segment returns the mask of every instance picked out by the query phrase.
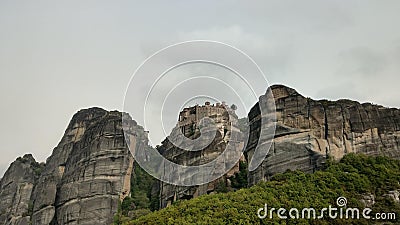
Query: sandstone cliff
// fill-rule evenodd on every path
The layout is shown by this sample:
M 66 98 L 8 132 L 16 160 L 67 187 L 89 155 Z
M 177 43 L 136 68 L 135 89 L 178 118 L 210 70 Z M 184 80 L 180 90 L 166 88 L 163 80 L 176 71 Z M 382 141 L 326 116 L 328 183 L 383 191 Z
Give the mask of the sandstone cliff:
M 122 126 L 122 113 L 114 111 L 110 112 L 99 108 L 91 108 L 80 111 L 74 115 L 60 142 L 46 162 L 41 172 L 37 170 L 38 165 L 31 156 L 25 156 L 12 164 L 1 181 L 0 201 L 4 203 L 0 208 L 0 224 L 35 224 L 39 225 L 54 224 L 112 224 L 113 216 L 117 211 L 119 201 L 129 194 L 133 160 L 125 141 Z M 135 128 L 138 133 L 143 133 L 143 129 L 130 119 L 131 126 Z M 137 140 L 139 144 L 148 140 Z
M 232 110 L 230 117 L 226 109 L 230 110 L 224 103 L 220 104 L 212 105 L 208 102 L 203 106 L 194 106 L 189 108 L 185 108 L 180 114 L 180 119 L 177 127 L 173 130 L 168 138 L 163 141 L 161 146 L 156 149 L 166 158 L 175 163 L 186 166 L 196 166 L 205 164 L 214 160 L 227 148 L 228 143 L 232 146 L 232 150 L 242 152 L 244 143 L 243 143 L 240 131 L 237 127 L 237 117 Z M 221 184 L 229 186 L 229 178 L 239 171 L 239 161 L 231 168 L 228 162 L 220 161 L 216 169 L 214 167 L 212 172 L 218 174 L 222 171 L 228 171 L 224 176 L 211 182 L 202 185 L 194 186 L 178 186 L 160 182 L 160 206 L 163 208 L 180 199 L 190 199 L 205 194 L 215 192 L 217 185 Z M 201 150 L 197 151 L 187 151 L 176 146 L 170 141 L 176 139 L 181 130 L 186 137 L 192 139 L 196 139 L 205 134 L 200 134 L 199 127 L 200 120 L 205 117 L 212 118 L 217 128 L 216 134 L 211 143 Z M 195 146 L 190 146 L 190 148 L 195 148 Z
M 249 184 L 251 185 L 261 180 L 268 180 L 271 175 L 285 171 L 298 169 L 308 172 L 312 172 L 319 168 L 323 167 L 325 161 L 328 156 L 339 160 L 344 154 L 352 152 L 373 155 L 385 155 L 393 158 L 400 159 L 400 110 L 367 103 L 361 104 L 357 102 L 348 100 L 331 101 L 325 100 L 314 100 L 304 97 L 291 88 L 280 85 L 271 86 L 276 106 L 276 131 L 271 149 L 261 165 L 255 171 L 249 172 Z M 254 153 L 255 147 L 259 140 L 263 140 L 260 135 L 261 118 L 259 104 L 264 104 L 265 101 L 260 101 L 251 110 L 248 117 L 250 122 L 250 136 L 246 151 L 247 159 L 251 158 Z M 260 96 L 261 100 L 267 96 Z
M 16 161 L 12 163 L 4 175 L 0 183 L 0 198 L 1 202 L 0 207 L 0 224 L 28 224 L 30 220 L 30 213 L 32 205 L 30 201 L 33 189 L 38 179 L 38 177 L 44 165 L 36 162 L 32 155 L 28 154 L 17 159 Z

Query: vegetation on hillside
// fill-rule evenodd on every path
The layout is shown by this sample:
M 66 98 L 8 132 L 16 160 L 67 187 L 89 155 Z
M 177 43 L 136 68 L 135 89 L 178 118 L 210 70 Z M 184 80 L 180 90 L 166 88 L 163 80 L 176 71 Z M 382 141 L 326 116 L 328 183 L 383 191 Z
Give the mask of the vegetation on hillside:
M 124 222 L 134 219 L 152 212 L 159 209 L 159 194 L 157 188 L 158 181 L 144 170 L 137 164 L 135 164 L 134 169 L 131 180 L 131 196 L 124 199 L 119 205 L 117 214 L 114 217 L 114 224 L 121 224 Z
M 245 188 L 232 192 L 201 196 L 195 199 L 178 201 L 170 207 L 141 216 L 131 221 L 122 222 L 125 224 L 375 224 L 375 220 L 328 219 L 326 214 L 324 219 L 279 219 L 275 212 L 272 219 L 268 217 L 264 219 L 257 218 L 257 210 L 267 204 L 269 209 L 273 207 L 277 209 L 281 207 L 286 209 L 295 208 L 300 209 L 312 207 L 318 210 L 329 206 L 336 207 L 336 199 L 341 196 L 347 198 L 347 206 L 353 208 L 358 207 L 361 211 L 366 207 L 362 200 L 367 195 L 375 195 L 375 203 L 372 207 L 371 216 L 377 212 L 396 213 L 396 220 L 382 221 L 386 224 L 400 224 L 400 204 L 385 195 L 391 191 L 400 189 L 400 161 L 395 160 L 384 157 L 370 157 L 363 155 L 348 154 L 339 162 L 333 162 L 329 161 L 326 170 L 317 172 L 309 175 L 299 171 L 289 171 L 274 176 L 271 181 L 261 183 L 250 188 Z

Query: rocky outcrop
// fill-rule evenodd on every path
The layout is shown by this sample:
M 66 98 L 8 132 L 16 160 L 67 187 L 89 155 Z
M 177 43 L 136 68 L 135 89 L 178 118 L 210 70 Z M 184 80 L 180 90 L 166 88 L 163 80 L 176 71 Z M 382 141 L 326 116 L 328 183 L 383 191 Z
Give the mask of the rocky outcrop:
M 382 196 L 387 197 L 391 199 L 396 203 L 400 203 L 400 190 L 392 190 L 394 191 L 389 191 L 389 193 Z
M 228 179 L 229 178 L 239 171 L 239 161 L 233 168 L 227 170 L 230 170 L 222 177 L 209 183 L 195 186 L 178 186 L 162 182 L 160 182 L 160 204 L 161 208 L 171 205 L 174 202 L 181 199 L 189 199 L 197 197 L 201 195 L 208 194 L 216 191 L 216 187 L 218 184 L 227 185 Z M 222 140 L 222 136 L 217 133 L 217 135 L 212 143 L 203 150 L 198 152 L 186 152 L 183 150 L 176 147 L 166 139 L 163 143 L 164 144 L 157 149 L 162 152 L 166 158 L 178 164 L 183 165 L 191 166 L 204 164 L 213 160 L 225 149 L 226 143 Z M 243 143 L 238 143 L 236 148 L 243 148 Z M 225 171 L 226 169 L 221 162 L 221 168 L 217 168 Z
M 376 203 L 375 199 L 375 195 L 374 195 L 370 193 L 366 193 L 362 195 L 361 196 L 361 204 L 362 202 L 364 206 L 367 207 L 371 208 Z
M 243 139 L 237 125 L 237 117 L 232 110 L 230 118 L 225 108 L 227 108 L 225 103 L 213 105 L 207 102 L 204 106 L 194 106 L 189 108 L 185 108 L 180 114 L 178 125 L 157 149 L 161 155 L 167 159 L 177 164 L 187 166 L 196 166 L 205 164 L 214 160 L 227 148 L 228 142 L 235 149 L 241 153 L 244 146 Z M 162 182 L 160 182 L 160 203 L 161 209 L 180 199 L 190 199 L 205 194 L 215 192 L 217 185 L 229 185 L 229 178 L 239 171 L 239 161 L 231 167 L 223 162 L 219 162 L 217 167 L 212 171 L 218 174 L 222 171 L 228 171 L 225 175 L 211 182 L 202 185 L 192 186 L 178 186 Z M 187 151 L 174 145 L 170 140 L 176 140 L 180 132 L 190 139 L 197 139 L 202 135 L 208 136 L 204 133 L 200 134 L 199 127 L 200 120 L 205 117 L 212 118 L 217 128 L 216 134 L 209 145 L 198 151 Z M 189 149 L 196 148 L 196 146 L 187 146 Z
M 74 148 L 76 148 L 77 144 L 82 138 L 89 127 L 93 126 L 99 119 L 107 114 L 107 111 L 96 108 L 89 110 L 83 110 L 74 115 L 61 140 L 57 147 L 53 151 L 52 155 L 47 159 L 46 166 L 40 177 L 38 184 L 35 188 L 33 196 L 34 208 L 33 206 L 32 224 L 50 224 L 55 218 L 57 190 L 58 183 L 61 183 L 67 161 L 69 159 Z
M 368 155 L 384 155 L 393 158 L 400 159 L 400 110 L 367 103 L 361 104 L 357 102 L 348 100 L 331 101 L 325 100 L 312 100 L 301 95 L 293 89 L 280 85 L 270 86 L 276 106 L 276 130 L 271 149 L 261 165 L 255 170 L 249 173 L 249 184 L 251 185 L 261 180 L 268 180 L 271 175 L 289 170 L 299 170 L 311 172 L 323 167 L 325 159 L 329 156 L 339 160 L 343 155 L 351 152 L 358 153 L 364 153 Z M 250 131 L 250 138 L 246 150 L 247 159 L 250 159 L 255 150 L 257 144 L 262 145 L 258 140 L 264 140 L 260 136 L 261 118 L 259 104 L 263 104 L 262 100 L 249 111 Z
M 122 127 L 122 113 L 115 111 L 109 112 L 98 107 L 82 110 L 75 114 L 67 128 L 63 137 L 47 161 L 39 176 L 34 173 L 38 171 L 30 165 L 37 165 L 33 163 L 22 163 L 18 160 L 14 162 L 2 180 L 0 201 L 10 203 L 1 211 L 0 224 L 13 218 L 23 218 L 25 222 L 36 225 L 57 224 L 112 224 L 114 214 L 117 212 L 119 201 L 130 194 L 130 181 L 133 164 L 133 158 L 126 144 Z M 147 139 L 143 140 L 143 128 L 137 125 L 135 121 L 130 119 L 125 122 L 128 122 L 134 131 L 138 132 L 136 143 L 147 143 Z M 10 223 L 14 224 L 24 224 L 22 223 Z
M 1 180 L 0 185 L 0 198 L 1 202 L 0 207 L 0 224 L 15 225 L 29 224 L 31 211 L 32 209 L 31 197 L 34 186 L 36 183 L 39 175 L 44 165 L 37 163 L 31 154 L 27 154 L 13 162 L 8 169 Z

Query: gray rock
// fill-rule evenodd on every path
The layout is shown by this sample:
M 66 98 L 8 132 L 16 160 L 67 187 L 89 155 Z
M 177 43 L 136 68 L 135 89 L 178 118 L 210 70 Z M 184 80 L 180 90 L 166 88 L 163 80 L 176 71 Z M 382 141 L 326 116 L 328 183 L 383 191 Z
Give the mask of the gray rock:
M 237 116 L 232 112 L 232 121 L 230 121 L 229 115 L 224 107 L 224 103 L 220 104 L 212 105 L 206 102 L 206 104 L 202 106 L 197 105 L 189 108 L 185 108 L 180 114 L 179 118 L 178 125 L 173 131 L 168 138 L 164 140 L 157 150 L 167 159 L 177 164 L 189 166 L 201 165 L 213 161 L 225 150 L 229 139 L 231 139 L 231 144 L 233 147 L 232 151 L 242 153 L 244 144 L 240 132 L 237 127 Z M 218 183 L 222 182 L 228 185 L 230 181 L 227 179 L 239 171 L 239 161 L 232 167 L 221 162 L 217 168 L 212 168 L 214 172 L 219 174 L 223 171 L 228 171 L 225 175 L 211 182 L 198 186 L 178 186 L 160 182 L 159 190 L 160 192 L 160 204 L 161 208 L 165 207 L 180 199 L 191 199 L 206 194 L 214 192 Z M 176 147 L 170 140 L 174 140 L 180 130 L 187 138 L 194 139 L 198 138 L 200 134 L 198 130 L 199 122 L 205 116 L 213 118 L 217 129 L 216 135 L 210 145 L 199 151 L 189 151 Z
M 400 190 L 392 190 L 394 191 L 389 191 L 389 193 L 384 195 L 384 197 L 388 197 L 394 201 L 394 202 L 399 203 L 400 203 Z
M 362 197 L 361 201 L 364 205 L 366 207 L 371 208 L 375 203 L 375 197 L 374 195 L 370 193 L 365 193 L 367 194 L 362 195 Z
M 276 106 L 276 131 L 272 147 L 261 165 L 249 174 L 249 186 L 261 180 L 268 180 L 271 175 L 288 170 L 301 170 L 307 172 L 312 172 L 324 166 L 324 162 L 327 156 L 339 159 L 348 153 L 363 153 L 369 155 L 383 155 L 400 160 L 400 110 L 374 105 L 369 103 L 361 104 L 357 102 L 348 100 L 331 101 L 323 100 L 318 101 L 303 97 L 293 89 L 280 85 L 270 86 Z M 257 143 L 261 140 L 260 147 L 265 144 L 260 136 L 261 120 L 259 102 L 251 110 L 248 115 L 250 123 L 250 139 L 245 152 L 248 159 L 254 154 Z
M 122 113 L 115 111 L 109 112 L 99 108 L 92 108 L 79 111 L 74 115 L 60 142 L 46 162 L 45 168 L 39 167 L 42 171 L 37 170 L 38 165 L 31 156 L 25 156 L 12 164 L 0 183 L 0 201 L 4 204 L 0 205 L 0 224 L 24 224 L 43 225 L 50 224 L 54 225 L 83 224 L 112 224 L 114 215 L 117 211 L 119 201 L 130 194 L 130 182 L 133 165 L 133 158 L 126 144 L 122 127 Z M 138 144 L 132 148 L 141 147 L 147 144 L 147 138 L 144 134 L 144 130 L 128 117 L 127 123 L 131 126 L 133 137 Z
M 24 224 L 25 222 L 30 220 L 31 202 L 31 197 L 34 186 L 37 181 L 39 173 L 43 166 L 36 162 L 32 155 L 28 154 L 19 158 L 14 162 L 12 163 L 4 175 L 0 183 L 0 198 L 1 202 L 0 207 L 0 224 L 7 224 L 11 225 Z
M 130 179 L 125 179 L 127 175 L 130 177 L 133 161 L 133 159 L 126 145 L 122 128 L 121 113 L 117 112 L 107 112 L 104 116 L 96 120 L 96 122 L 87 127 L 83 135 L 73 146 L 69 156 L 61 170 L 62 177 L 57 186 L 57 193 L 55 203 L 55 218 L 59 224 L 110 224 L 118 206 L 118 201 L 128 194 L 130 190 Z

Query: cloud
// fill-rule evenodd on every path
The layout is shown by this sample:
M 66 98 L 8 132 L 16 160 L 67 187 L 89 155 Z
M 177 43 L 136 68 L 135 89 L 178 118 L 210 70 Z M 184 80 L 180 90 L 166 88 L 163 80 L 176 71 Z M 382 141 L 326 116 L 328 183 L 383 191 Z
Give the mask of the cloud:
M 339 69 L 340 73 L 348 75 L 349 74 L 362 76 L 375 76 L 383 73 L 386 68 L 387 68 L 388 64 L 385 54 L 379 52 L 367 47 L 355 47 L 344 51 L 339 54 L 339 58 L 342 65 Z
M 245 32 L 241 26 L 235 25 L 223 28 L 219 27 L 215 27 L 207 29 L 199 30 L 195 30 L 187 32 L 178 32 L 178 39 L 182 40 L 203 39 L 214 40 L 226 43 L 235 46 L 239 47 L 243 47 L 250 51 L 257 51 L 261 49 L 265 49 L 270 46 L 268 42 L 265 37 L 262 37 L 251 32 Z
M 203 39 L 219 41 L 233 46 L 243 51 L 256 61 L 266 75 L 268 80 L 272 80 L 273 77 L 277 77 L 287 73 L 290 68 L 293 48 L 293 41 L 291 36 L 283 34 L 278 35 L 263 35 L 253 30 L 247 30 L 238 25 L 230 25 L 232 26 L 223 27 L 215 26 L 208 29 L 201 29 L 182 32 L 178 32 L 178 40 L 183 41 L 197 39 Z
M 342 99 L 349 99 L 349 96 L 352 96 L 353 100 L 362 98 L 362 96 L 357 89 L 356 86 L 353 82 L 340 82 L 339 80 L 339 82 L 331 84 L 327 84 L 324 88 L 318 91 L 316 95 L 319 96 L 323 96 L 322 100 L 323 99 L 337 100 Z

